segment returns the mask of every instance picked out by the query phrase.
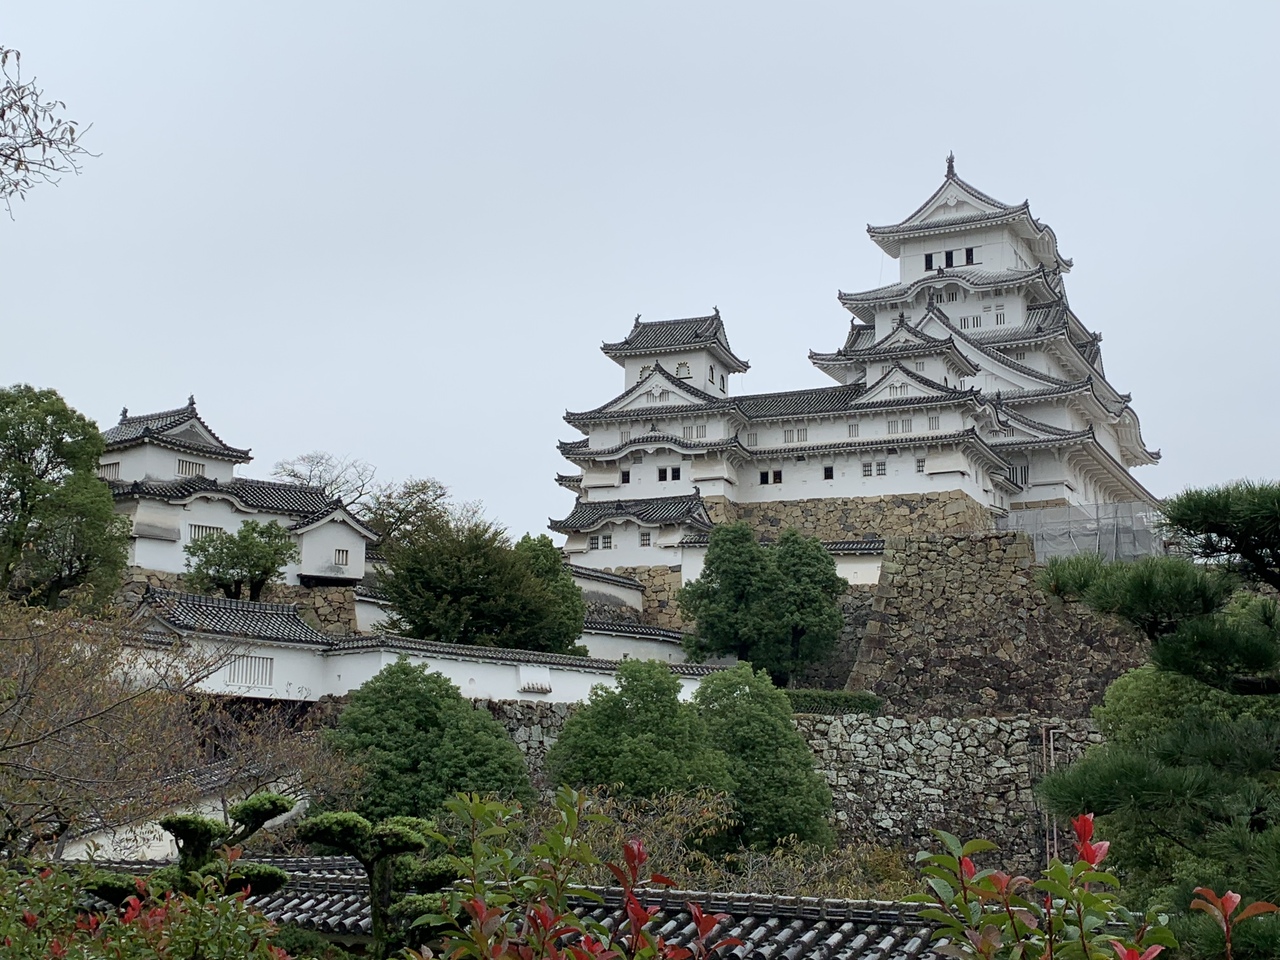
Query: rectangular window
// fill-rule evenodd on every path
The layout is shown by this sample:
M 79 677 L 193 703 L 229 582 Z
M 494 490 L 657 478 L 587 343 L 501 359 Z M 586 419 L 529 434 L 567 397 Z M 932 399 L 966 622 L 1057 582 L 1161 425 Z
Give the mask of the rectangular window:
M 715 380 L 715 369 L 713 364 L 709 368 L 708 381 L 714 384 Z
M 630 430 L 622 430 L 620 433 L 620 442 L 625 443 L 629 442 L 631 438 L 631 434 Z
M 808 436 L 807 426 L 801 428 L 797 428 L 797 442 L 807 442 Z
M 662 482 L 667 480 L 667 476 L 668 472 L 666 467 L 660 467 L 657 471 L 657 477 L 658 481 Z
M 926 463 L 925 458 L 917 458 L 915 462 L 916 464 L 916 473 L 921 474 L 925 473 Z
M 910 433 L 913 428 L 913 420 L 910 418 L 904 418 L 901 422 L 901 433 Z
M 120 472 L 120 462 L 115 462 L 99 464 L 98 469 L 98 475 L 101 479 L 108 480 L 118 480 Z
M 193 542 L 208 536 L 224 533 L 223 528 L 213 525 L 189 524 L 189 540 Z
M 881 366 L 881 375 L 887 375 L 890 369 L 891 369 L 890 365 L 886 364 Z
M 704 423 L 695 427 L 695 437 L 698 439 L 705 439 L 707 435 L 707 427 Z
M 1026 351 L 1019 351 L 1015 353 L 1015 360 L 1022 361 L 1026 359 Z
M 784 429 L 784 443 L 790 444 L 795 442 L 795 437 L 796 431 L 793 429 Z
M 969 329 L 969 318 L 966 316 L 958 318 L 960 328 L 965 330 Z
M 998 312 L 995 316 L 995 321 L 996 325 L 1004 325 L 1006 322 L 1006 315 L 1002 312 Z
M 1024 464 L 1016 467 L 1016 472 L 1017 482 L 1021 485 L 1026 487 L 1029 483 L 1029 465 Z
M 958 298 L 958 290 L 951 290 L 946 293 L 946 298 L 948 302 L 956 302 Z
M 747 446 L 754 446 L 758 444 L 758 434 L 755 432 L 747 432 L 745 442 Z
M 597 550 L 600 546 L 600 537 L 597 535 L 591 535 L 588 539 L 589 550 Z
M 823 480 L 830 480 L 834 479 L 834 470 L 833 466 L 823 466 Z
M 899 434 L 900 420 L 887 420 L 887 432 L 890 434 Z
M 857 438 L 859 435 L 859 423 L 855 421 L 848 424 L 848 436 L 851 438 Z
M 975 248 L 965 248 L 965 261 L 966 265 L 973 265 L 975 262 Z
M 721 392 L 725 392 L 726 384 L 725 375 L 721 373 L 719 380 L 719 385 Z
M 334 555 L 334 564 L 338 566 L 344 566 L 349 565 L 349 549 L 335 548 Z
M 923 372 L 926 365 L 924 361 L 915 361 L 914 365 L 916 372 Z
M 651 531 L 641 531 L 639 535 L 639 545 L 642 547 L 647 547 L 651 545 Z
M 778 484 L 782 483 L 783 473 L 781 469 L 777 469 L 772 471 L 772 481 L 774 484 Z
M 659 402 L 666 403 L 670 401 L 671 395 L 670 391 L 666 389 L 659 390 Z
M 877 476 L 885 476 L 887 473 L 887 461 L 877 461 L 875 464 L 875 472 Z
M 644 456 L 643 451 L 636 451 L 631 454 L 631 462 L 637 464 L 643 462 Z
M 671 467 L 671 477 L 672 481 L 681 479 L 681 467 Z
M 954 265 L 954 251 L 950 250 L 946 250 L 944 256 L 945 268 L 952 268 Z
M 982 325 L 982 319 L 981 315 L 976 315 L 972 317 L 972 326 L 975 328 L 980 328 Z
M 888 391 L 889 396 L 893 397 L 904 396 L 907 394 L 907 384 L 893 384 L 889 386 Z
M 934 253 L 926 253 L 924 262 L 926 270 L 934 270 Z
M 177 461 L 177 476 L 182 477 L 201 477 L 205 475 L 204 463 L 178 458 Z
M 611 534 L 606 534 L 601 536 L 601 549 L 607 550 L 612 548 L 612 541 L 613 539 Z
M 862 477 L 868 477 L 872 476 L 872 468 L 873 466 L 871 462 L 862 462 Z
M 936 431 L 940 429 L 940 416 L 938 415 L 928 416 L 928 429 L 932 431 Z
M 688 440 L 693 439 L 694 429 L 691 425 L 684 426 L 682 431 L 683 439 Z
M 621 472 L 621 484 L 629 484 L 631 479 L 630 470 L 624 468 Z
M 271 687 L 273 683 L 273 674 L 274 658 L 259 656 L 237 656 L 227 664 L 227 681 L 229 685 L 257 687 Z
M 769 472 L 766 470 L 762 470 L 759 474 L 760 485 L 769 485 Z

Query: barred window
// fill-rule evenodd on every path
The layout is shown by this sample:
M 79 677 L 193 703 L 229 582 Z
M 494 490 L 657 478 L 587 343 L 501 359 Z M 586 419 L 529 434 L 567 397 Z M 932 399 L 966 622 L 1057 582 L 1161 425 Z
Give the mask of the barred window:
M 597 535 L 590 535 L 588 539 L 588 550 L 596 550 L 600 548 L 600 537 Z
M 745 444 L 748 446 L 754 446 L 758 445 L 758 435 L 755 431 L 746 433 Z
M 683 439 L 688 440 L 693 439 L 694 433 L 694 427 L 691 425 L 687 425 L 682 428 L 682 433 Z
M 630 484 L 630 470 L 624 468 L 621 472 L 621 484 Z
M 700 424 L 695 427 L 695 438 L 700 439 L 705 439 L 707 435 L 707 426 L 704 424 Z
M 203 463 L 195 461 L 177 458 L 177 476 L 182 477 L 201 477 L 205 475 L 205 468 Z
M 887 473 L 887 461 L 877 461 L 875 464 L 875 472 L 877 476 L 885 476 Z
M 642 547 L 647 547 L 651 545 L 651 531 L 641 531 L 639 535 L 639 545 Z
M 99 464 L 98 471 L 98 475 L 101 479 L 108 480 L 118 480 L 120 473 L 120 461 Z
M 808 431 L 806 426 L 801 428 L 797 428 L 797 442 L 806 442 L 808 438 Z
M 830 480 L 834 479 L 834 467 L 829 465 L 823 467 L 823 480 Z
M 925 458 L 917 458 L 915 462 L 916 464 L 916 473 L 921 474 L 925 473 L 926 469 L 926 462 Z
M 612 549 L 612 541 L 613 539 L 611 534 L 604 534 L 601 538 L 601 549 Z
M 906 418 L 901 421 L 901 431 L 904 433 L 910 433 L 913 428 L 913 420 L 910 418 Z
M 928 417 L 928 429 L 932 431 L 936 431 L 940 429 L 940 415 L 933 415 Z
M 223 528 L 215 525 L 189 524 L 189 541 L 194 542 L 208 536 L 224 533 Z
M 892 435 L 900 432 L 900 420 L 887 420 L 887 432 Z
M 862 477 L 868 477 L 872 476 L 872 472 L 873 466 L 871 462 L 867 461 L 862 463 Z
M 848 436 L 851 438 L 857 438 L 859 435 L 859 424 L 856 420 L 852 422 L 848 423 Z
M 338 566 L 344 566 L 349 565 L 349 549 L 336 548 L 334 552 L 334 564 Z
M 795 442 L 796 432 L 794 429 L 784 429 L 784 443 L 790 444 Z
M 229 685 L 259 687 L 271 687 L 273 683 L 274 658 L 261 656 L 237 656 L 227 664 L 227 681 Z

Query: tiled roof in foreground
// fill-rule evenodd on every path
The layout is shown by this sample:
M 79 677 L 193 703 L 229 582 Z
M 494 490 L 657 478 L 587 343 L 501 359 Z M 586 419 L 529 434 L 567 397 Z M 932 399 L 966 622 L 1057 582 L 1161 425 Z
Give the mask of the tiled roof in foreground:
M 237 600 L 164 590 L 149 589 L 144 597 L 138 613 L 148 614 L 179 631 L 327 646 L 332 642 L 330 638 L 307 625 L 301 618 L 296 605 Z
M 583 531 L 593 529 L 610 520 L 631 520 L 641 525 L 670 525 L 687 524 L 709 530 L 712 525 L 700 495 L 696 493 L 690 495 L 629 500 L 578 501 L 569 516 L 562 520 L 549 522 L 550 528 L 558 532 Z
M 172 501 L 187 500 L 203 494 L 230 496 L 248 508 L 289 515 L 299 518 L 314 518 L 341 507 L 319 487 L 244 478 L 235 478 L 221 483 L 216 479 L 199 476 L 172 480 L 108 481 L 113 495 L 117 500 L 131 497 Z

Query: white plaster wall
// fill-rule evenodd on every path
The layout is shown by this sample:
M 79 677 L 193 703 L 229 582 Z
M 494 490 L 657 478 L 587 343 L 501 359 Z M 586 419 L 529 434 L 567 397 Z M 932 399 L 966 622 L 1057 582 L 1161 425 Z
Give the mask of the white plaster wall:
M 298 535 L 301 557 L 298 571 L 302 574 L 359 579 L 365 575 L 365 539 L 347 523 L 337 519 L 332 519 Z M 348 550 L 349 564 L 339 567 L 335 562 L 335 552 L 338 548 Z
M 371 633 L 383 629 L 384 622 L 390 613 L 388 604 L 357 596 L 355 602 L 355 610 L 358 631 L 365 633 Z
M 867 555 L 863 554 L 838 554 L 834 556 L 837 573 L 849 583 L 862 585 L 878 583 L 882 557 L 878 554 Z
M 627 637 L 598 631 L 584 631 L 580 641 L 590 652 L 591 656 L 603 659 L 618 660 L 628 659 L 657 660 L 669 663 L 683 663 L 686 659 L 683 648 L 679 642 L 650 638 Z

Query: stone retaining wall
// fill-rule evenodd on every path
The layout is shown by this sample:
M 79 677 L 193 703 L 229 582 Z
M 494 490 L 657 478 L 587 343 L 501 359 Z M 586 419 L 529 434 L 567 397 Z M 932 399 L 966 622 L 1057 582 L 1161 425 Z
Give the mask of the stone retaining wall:
M 867 689 L 884 699 L 886 712 L 904 716 L 976 717 L 1027 714 L 1075 718 L 1086 717 L 1114 678 L 1149 659 L 1148 645 L 1137 632 L 1098 616 L 1079 604 L 1066 604 L 1039 591 L 1033 584 L 1033 550 L 1025 534 L 1008 532 L 969 536 L 887 537 L 880 578 L 855 668 L 845 689 Z
M 866 537 L 975 533 L 993 530 L 994 522 L 991 512 L 964 492 L 956 490 L 916 494 L 851 498 L 822 498 L 733 504 L 736 519 L 750 524 L 758 535 L 775 538 L 786 528 L 796 528 L 803 534 L 825 540 L 859 539 Z
M 1101 740 L 1089 720 L 1062 720 L 1031 717 L 915 720 L 854 714 L 839 717 L 796 715 L 795 724 L 814 753 L 816 767 L 832 787 L 837 832 L 846 839 L 914 850 L 930 843 L 932 828 L 943 828 L 966 838 L 984 837 L 999 843 L 1007 865 L 1022 870 L 1034 869 L 1045 855 L 1045 821 L 1034 800 L 1033 785 L 1048 767 L 1069 764 L 1088 744 Z M 533 781 L 539 789 L 551 789 L 543 771 L 546 754 L 577 706 L 523 701 L 477 701 L 477 707 L 488 710 L 510 734 L 527 761 Z
M 677 565 L 627 566 L 604 568 L 604 572 L 630 577 L 639 581 L 643 586 L 643 599 L 642 622 L 647 625 L 676 630 L 684 629 L 685 625 L 680 616 L 676 602 L 676 594 L 682 585 L 681 566 Z
M 806 666 L 793 679 L 790 686 L 807 689 L 843 690 L 856 664 L 860 646 L 868 621 L 874 596 L 874 587 L 870 585 L 850 585 L 840 602 L 845 624 L 832 652 L 824 661 Z

